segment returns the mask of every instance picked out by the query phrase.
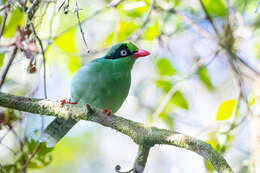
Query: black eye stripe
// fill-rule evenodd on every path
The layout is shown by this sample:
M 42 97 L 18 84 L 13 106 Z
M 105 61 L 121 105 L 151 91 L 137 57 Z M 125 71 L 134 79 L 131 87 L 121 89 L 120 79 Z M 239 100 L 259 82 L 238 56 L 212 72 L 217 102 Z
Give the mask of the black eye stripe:
M 124 57 L 132 55 L 134 53 L 131 53 L 126 44 L 122 44 L 119 48 L 117 48 L 114 52 L 109 55 L 110 56 L 104 57 L 107 59 L 115 59 L 124 58 Z M 122 55 L 121 52 L 123 50 L 125 50 L 127 52 L 126 55 Z

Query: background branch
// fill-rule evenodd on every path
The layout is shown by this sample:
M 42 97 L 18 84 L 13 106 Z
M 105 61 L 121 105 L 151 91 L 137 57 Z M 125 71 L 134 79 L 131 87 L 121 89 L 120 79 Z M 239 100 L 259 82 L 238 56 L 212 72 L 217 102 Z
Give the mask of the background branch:
M 0 79 L 0 90 L 3 85 L 7 74 L 14 59 L 16 55 L 18 49 L 15 45 L 15 48 L 13 50 L 8 62 L 6 66 L 3 70 L 3 72 Z
M 71 117 L 78 120 L 86 120 L 98 123 L 104 126 L 112 128 L 132 138 L 134 142 L 140 145 L 139 152 L 135 165 L 138 164 L 145 165 L 146 159 L 149 152 L 150 147 L 146 148 L 141 148 L 143 147 L 152 146 L 156 144 L 165 144 L 172 145 L 177 147 L 186 149 L 197 153 L 202 156 L 209 161 L 218 172 L 223 173 L 232 173 L 232 170 L 223 157 L 212 148 L 210 144 L 192 137 L 180 133 L 154 127 L 145 127 L 144 124 L 132 121 L 115 115 L 107 116 L 105 114 L 102 110 L 91 107 L 89 105 L 82 107 L 75 105 L 65 105 L 61 109 L 60 103 L 56 101 L 52 101 L 44 99 L 37 99 L 25 97 L 16 96 L 0 92 L 0 106 L 6 107 L 18 110 L 37 114 L 54 116 L 66 118 Z

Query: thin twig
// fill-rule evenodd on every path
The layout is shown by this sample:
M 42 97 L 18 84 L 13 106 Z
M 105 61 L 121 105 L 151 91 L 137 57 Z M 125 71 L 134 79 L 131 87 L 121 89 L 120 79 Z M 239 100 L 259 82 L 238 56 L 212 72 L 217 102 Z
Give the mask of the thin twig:
M 257 4 L 257 6 L 255 12 L 256 13 L 257 13 L 260 5 L 260 0 L 259 0 Z
M 77 0 L 76 1 L 76 6 L 75 10 L 78 21 L 78 23 L 82 37 L 82 38 L 87 49 L 87 53 L 91 52 L 90 51 L 90 50 L 87 43 L 84 32 L 82 28 L 82 26 L 80 20 L 79 13 L 79 9 Z
M 5 9 L 10 7 L 10 3 L 8 1 L 7 3 L 1 6 L 0 8 L 0 12 Z
M 18 153 L 15 151 L 7 145 L 3 143 L 0 144 L 5 147 L 7 149 L 12 152 L 13 155 L 16 155 Z
M 170 8 L 166 9 L 158 5 L 157 7 L 156 5 L 156 9 L 162 10 L 165 11 L 165 10 L 170 13 L 178 16 L 182 18 L 185 23 L 190 26 L 191 26 L 192 29 L 197 32 L 203 36 L 207 38 L 213 38 L 213 36 L 207 31 L 201 27 L 196 23 L 190 19 L 182 13 L 178 11 L 173 8 Z
M 3 70 L 3 72 L 0 78 L 0 89 L 1 89 L 3 85 L 8 72 L 13 61 L 16 55 L 18 49 L 19 48 L 15 47 L 14 48 L 8 62 L 6 66 Z
M 175 82 L 175 84 L 166 95 L 157 108 L 152 115 L 152 117 L 158 117 L 162 111 L 163 111 L 165 107 L 169 102 L 174 94 L 177 90 L 177 86 L 185 80 L 191 77 L 196 73 L 203 63 L 198 63 L 197 65 L 198 67 L 194 70 L 192 70 L 192 72 L 186 75 L 182 78 Z M 205 66 L 207 66 L 211 64 L 215 59 L 220 51 L 218 50 L 217 50 L 214 55 L 209 61 L 205 63 Z
M 182 18 L 184 22 L 192 27 L 195 31 L 199 33 L 203 36 L 207 38 L 213 38 L 212 35 L 208 34 L 210 33 L 208 32 L 204 29 L 199 26 L 199 25 L 195 23 L 186 16 L 180 12 L 176 11 L 176 14 Z
M 6 10 L 5 8 L 4 15 L 2 20 L 2 24 L 0 30 L 0 39 L 2 37 L 6 23 L 8 15 L 10 4 L 7 8 Z
M 69 10 L 69 0 L 65 0 L 64 3 L 64 13 L 67 14 Z
M 26 13 L 28 16 L 29 21 L 32 20 L 32 19 L 34 16 L 39 6 L 40 2 L 40 0 L 34 0 L 30 7 L 27 9 Z
M 128 39 L 134 40 L 135 41 L 139 39 L 140 39 L 141 36 L 144 30 L 144 29 L 149 22 L 150 20 L 153 9 L 155 8 L 156 0 L 153 0 L 150 6 L 147 16 L 145 17 L 144 21 L 140 27 L 134 34 L 130 35 Z
M 211 25 L 213 28 L 215 32 L 218 37 L 220 36 L 219 32 L 214 22 L 206 8 L 203 2 L 201 1 L 203 0 L 199 0 L 200 3 L 205 14 L 207 19 L 208 19 L 211 24 Z
M 108 4 L 107 6 L 100 9 L 94 12 L 93 14 L 86 18 L 81 21 L 81 24 L 83 24 L 87 21 L 93 18 L 106 11 L 107 9 L 116 7 L 121 3 L 125 1 L 126 0 L 121 0 L 116 3 L 114 4 Z M 78 23 L 68 28 L 62 32 L 52 38 L 52 42 L 50 43 L 52 43 L 58 38 L 65 33 L 74 28 L 78 26 Z
M 241 62 L 243 64 L 249 69 L 253 72 L 258 76 L 260 76 L 260 72 L 247 63 L 243 58 L 237 55 L 236 56 L 240 63 Z
M 6 133 L 0 138 L 0 142 L 1 144 L 4 139 L 9 133 L 9 131 L 10 133 L 9 128 Z
M 43 60 L 43 74 L 44 90 L 44 97 L 46 100 L 47 96 L 47 91 L 46 76 L 46 64 L 45 51 L 44 51 L 42 42 L 35 30 L 35 28 L 32 22 L 31 24 L 32 30 L 40 46 L 41 50 L 41 52 Z
M 34 157 L 39 150 L 41 146 L 41 143 L 38 143 L 36 147 L 35 146 L 34 150 L 31 155 L 26 161 L 21 170 L 25 172 L 27 167 L 30 162 Z

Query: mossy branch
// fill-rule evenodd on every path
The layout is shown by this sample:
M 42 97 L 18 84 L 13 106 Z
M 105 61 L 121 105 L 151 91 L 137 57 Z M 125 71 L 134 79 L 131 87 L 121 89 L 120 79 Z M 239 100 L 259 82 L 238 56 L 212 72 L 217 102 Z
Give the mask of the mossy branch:
M 209 161 L 213 166 L 219 173 L 232 173 L 232 170 L 224 158 L 211 147 L 208 143 L 184 134 L 154 127 L 146 127 L 144 124 L 136 122 L 114 115 L 107 116 L 102 110 L 92 107 L 88 105 L 82 107 L 75 105 L 64 105 L 64 107 L 60 107 L 60 103 L 56 101 L 52 101 L 44 99 L 39 99 L 17 96 L 0 92 L 0 106 L 37 114 L 53 116 L 66 118 L 71 117 L 78 120 L 86 120 L 98 123 L 104 126 L 112 128 L 130 137 L 135 143 L 139 145 L 138 155 L 135 162 L 135 166 L 140 165 L 144 167 L 151 147 L 156 144 L 163 144 L 172 145 L 177 147 L 186 149 L 194 152 L 200 155 Z

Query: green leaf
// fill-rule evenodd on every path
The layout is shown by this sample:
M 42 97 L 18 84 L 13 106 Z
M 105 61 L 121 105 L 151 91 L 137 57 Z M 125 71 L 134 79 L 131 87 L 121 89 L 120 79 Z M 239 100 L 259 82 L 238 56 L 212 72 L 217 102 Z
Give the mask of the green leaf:
M 213 90 L 214 88 L 213 84 L 211 82 L 209 73 L 207 67 L 203 65 L 204 66 L 199 67 L 197 72 L 199 76 L 199 78 L 202 82 L 209 90 Z
M 218 144 L 218 142 L 216 132 L 212 132 L 208 133 L 207 137 L 206 142 L 212 146 L 212 148 L 216 149 Z
M 37 169 L 45 167 L 51 163 L 52 161 L 52 157 L 50 153 L 55 148 L 51 148 L 47 147 L 46 143 L 41 143 L 40 147 L 38 151 L 39 152 L 36 152 L 35 156 L 28 165 L 28 168 L 33 169 Z M 32 139 L 32 140 L 27 142 L 27 147 L 28 151 L 30 154 L 33 153 L 38 144 L 38 142 Z
M 162 112 L 158 115 L 159 118 L 163 120 L 163 122 L 167 125 L 170 130 L 173 130 L 174 128 L 174 120 L 170 115 L 174 109 L 174 108 L 173 104 L 169 103 L 164 107 L 164 108 Z
M 4 53 L 0 53 L 0 69 L 2 67 L 4 60 L 5 54 Z
M 103 46 L 106 47 L 110 46 L 116 42 L 120 42 L 128 38 L 128 37 L 140 26 L 134 23 L 136 22 L 130 21 L 122 21 L 121 19 L 119 26 L 119 28 L 115 29 L 117 30 L 113 32 L 108 35 L 104 41 L 104 42 Z
M 180 5 L 181 4 L 181 0 L 173 0 L 174 2 L 174 6 L 176 7 Z
M 2 16 L 0 16 L 0 27 L 2 24 Z
M 205 7 L 209 13 L 210 15 L 218 17 L 222 17 L 226 16 L 227 12 L 227 9 L 223 0 L 202 0 L 203 3 Z
M 144 38 L 147 40 L 151 41 L 153 40 L 160 35 L 160 29 L 158 20 L 155 21 L 154 20 L 152 24 L 147 26 L 145 31 L 144 34 Z
M 76 53 L 77 51 L 77 50 L 75 42 L 75 31 L 77 30 L 73 29 L 72 29 L 67 32 L 63 34 L 56 39 L 54 43 L 62 50 L 68 53 Z
M 114 32 L 110 33 L 105 39 L 103 45 L 105 47 L 107 47 L 113 44 L 114 42 L 115 35 Z
M 79 57 L 70 56 L 69 59 L 68 68 L 70 72 L 75 73 L 81 66 L 81 62 Z
M 174 128 L 174 121 L 172 117 L 168 116 L 166 116 L 162 117 L 163 120 L 169 128 L 171 130 L 175 129 Z
M 232 100 L 227 100 L 222 103 L 219 107 L 217 112 L 216 119 L 218 121 L 226 120 L 230 118 L 234 111 L 237 104 L 237 100 L 235 99 L 230 99 Z
M 249 5 L 249 1 L 241 0 L 236 0 L 234 3 L 235 9 L 240 12 L 244 12 L 244 10 L 245 10 L 247 5 Z
M 133 22 L 135 21 L 121 21 L 123 20 L 120 21 L 119 30 L 117 31 L 117 35 L 116 40 L 119 42 L 124 40 L 128 38 L 138 27 L 138 25 Z
M 6 164 L 8 165 L 3 165 L 1 169 L 0 168 L 0 173 L 19 173 L 20 171 L 17 167 L 17 165 L 15 164 Z
M 120 17 L 125 17 L 138 18 L 144 16 L 142 15 L 148 11 L 148 2 L 137 0 L 129 0 L 123 3 L 120 3 L 117 8 L 119 13 Z
M 249 96 L 248 100 L 248 104 L 251 106 L 255 104 L 255 96 L 252 92 Z
M 253 47 L 253 50 L 256 54 L 257 59 L 260 60 L 260 43 L 255 43 Z
M 9 18 L 8 19 L 8 20 L 3 33 L 3 37 L 8 38 L 13 37 L 15 34 L 17 30 L 18 25 L 19 26 L 23 26 L 25 22 L 25 20 L 24 13 L 19 10 L 21 9 L 17 8 L 13 10 Z
M 183 95 L 181 91 L 176 91 L 173 95 L 170 101 L 172 103 L 178 107 L 182 108 L 186 110 L 190 109 L 189 108 L 188 102 L 187 101 Z
M 213 172 L 215 170 L 211 163 L 205 159 L 204 160 L 205 167 L 208 172 Z
M 168 61 L 170 60 L 166 58 L 162 58 L 158 60 L 156 66 L 157 64 L 157 68 L 160 75 L 170 75 L 168 76 L 176 74 L 176 70 L 173 67 L 170 61 Z
M 172 87 L 172 83 L 171 82 L 166 80 L 158 79 L 157 81 L 156 79 L 156 84 L 157 88 L 161 88 L 163 91 L 164 92 L 166 93 L 169 92 L 169 91 Z

